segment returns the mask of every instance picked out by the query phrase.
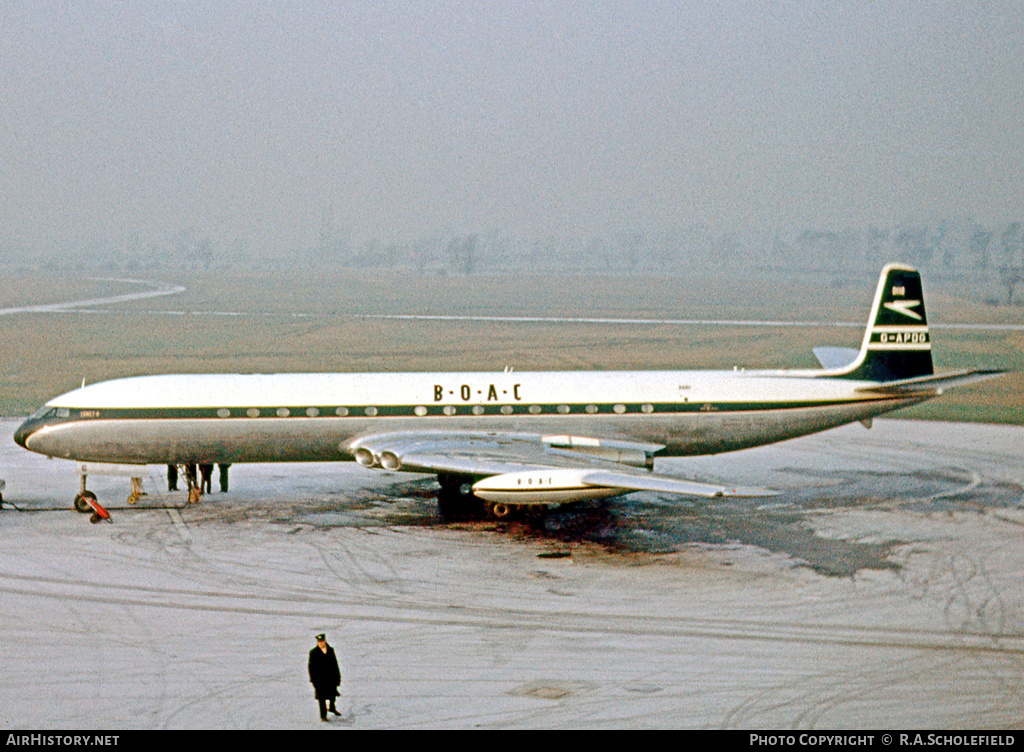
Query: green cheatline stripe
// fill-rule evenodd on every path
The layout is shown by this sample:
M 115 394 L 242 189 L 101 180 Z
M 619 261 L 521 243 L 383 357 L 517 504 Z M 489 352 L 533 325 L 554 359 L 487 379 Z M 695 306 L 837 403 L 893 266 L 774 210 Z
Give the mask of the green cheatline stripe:
M 879 397 L 837 400 L 761 402 L 671 403 L 628 403 L 533 404 L 387 405 L 269 407 L 249 408 L 242 407 L 222 408 L 147 408 L 71 409 L 65 414 L 54 411 L 41 419 L 74 420 L 132 420 L 187 419 L 215 420 L 260 418 L 282 420 L 295 418 L 316 419 L 338 418 L 439 417 L 521 416 L 528 417 L 571 415 L 646 415 L 712 412 L 726 413 L 771 411 L 876 402 Z

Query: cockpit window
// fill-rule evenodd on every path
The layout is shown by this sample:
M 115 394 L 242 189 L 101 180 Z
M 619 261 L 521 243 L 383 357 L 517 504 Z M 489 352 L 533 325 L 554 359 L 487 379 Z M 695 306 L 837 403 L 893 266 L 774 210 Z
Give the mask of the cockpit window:
M 44 405 L 29 416 L 29 420 L 44 420 L 50 418 L 66 418 L 70 417 L 71 412 L 70 408 L 64 407 L 52 407 L 48 405 Z

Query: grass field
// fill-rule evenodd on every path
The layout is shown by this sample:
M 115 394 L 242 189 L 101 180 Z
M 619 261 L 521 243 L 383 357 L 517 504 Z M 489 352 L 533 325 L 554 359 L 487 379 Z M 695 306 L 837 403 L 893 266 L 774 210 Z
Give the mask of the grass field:
M 817 345 L 858 346 L 862 329 L 829 326 L 767 327 L 653 324 L 365 319 L 362 315 L 387 314 L 857 322 L 866 321 L 876 279 L 869 277 L 846 284 L 727 277 L 658 277 L 442 276 L 401 273 L 293 269 L 274 274 L 234 274 L 220 271 L 162 280 L 187 286 L 185 293 L 74 313 L 19 313 L 0 317 L 0 415 L 24 415 L 50 398 L 81 383 L 131 375 L 167 372 L 386 371 L 480 370 L 721 368 L 742 367 L 816 367 L 811 349 Z M 1013 423 L 1024 423 L 1024 332 L 939 329 L 932 331 L 937 370 L 982 366 L 1012 369 L 1015 374 L 954 391 L 900 415 L 904 417 Z M 130 283 L 71 277 L 6 274 L 0 284 L 0 308 L 96 297 L 138 289 Z M 1021 309 L 991 307 L 927 291 L 930 323 L 1021 324 Z

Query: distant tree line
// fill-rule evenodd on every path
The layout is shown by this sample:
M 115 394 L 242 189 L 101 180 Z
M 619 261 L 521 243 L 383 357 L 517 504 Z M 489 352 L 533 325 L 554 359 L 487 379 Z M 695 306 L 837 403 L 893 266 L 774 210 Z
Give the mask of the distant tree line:
M 873 276 L 884 262 L 897 261 L 914 265 L 933 278 L 974 284 L 994 303 L 1020 305 L 1024 286 L 1024 224 L 1018 221 L 992 227 L 969 221 L 836 231 L 810 228 L 788 233 L 763 230 L 725 230 L 698 225 L 672 231 L 619 233 L 568 238 L 517 238 L 499 231 L 434 233 L 406 243 L 372 239 L 355 243 L 348 232 L 334 229 L 332 217 L 326 216 L 314 243 L 294 249 L 255 249 L 247 238 L 223 242 L 203 230 L 184 230 L 165 242 L 116 244 L 99 240 L 73 249 L 48 252 L 0 243 L 0 264 L 36 269 L 153 275 L 173 271 L 199 272 L 237 268 L 276 268 L 301 266 L 401 270 L 443 275 L 467 275 L 493 273 L 578 274 L 811 274 L 853 277 Z

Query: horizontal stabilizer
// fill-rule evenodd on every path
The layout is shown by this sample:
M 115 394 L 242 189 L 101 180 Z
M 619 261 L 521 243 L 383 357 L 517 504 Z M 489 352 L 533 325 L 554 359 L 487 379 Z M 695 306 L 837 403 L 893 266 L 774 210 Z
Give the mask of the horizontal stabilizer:
M 912 394 L 922 392 L 936 391 L 940 392 L 948 388 L 973 383 L 1002 375 L 1007 371 L 998 369 L 974 369 L 957 372 L 899 380 L 858 388 L 857 392 L 868 392 L 878 394 Z

